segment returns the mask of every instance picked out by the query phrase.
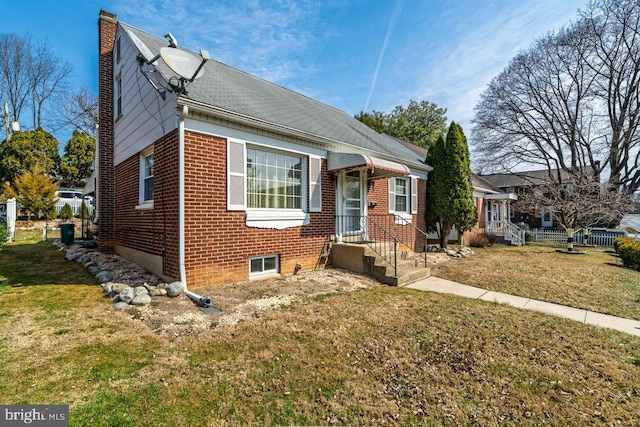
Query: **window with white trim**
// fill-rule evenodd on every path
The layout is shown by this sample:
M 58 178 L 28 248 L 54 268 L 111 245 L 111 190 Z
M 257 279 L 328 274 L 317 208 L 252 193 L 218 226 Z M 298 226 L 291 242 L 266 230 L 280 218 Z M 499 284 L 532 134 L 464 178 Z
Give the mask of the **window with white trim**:
M 243 141 L 228 139 L 227 144 L 227 211 L 246 211 L 245 224 L 250 227 L 283 229 L 291 227 L 308 225 L 310 219 L 310 212 L 320 212 L 322 208 L 321 173 L 322 159 L 316 156 L 255 145 Z
M 115 53 L 116 63 L 119 63 L 121 58 L 121 39 L 119 38 L 117 38 L 115 46 Z
M 115 89 L 114 97 L 115 103 L 114 108 L 115 106 L 115 113 L 114 117 L 117 119 L 122 116 L 123 112 L 122 97 L 122 74 L 118 73 L 115 80 L 115 86 L 114 91 Z
M 408 184 L 407 179 L 403 178 L 395 178 L 395 213 L 407 213 L 409 205 L 408 190 Z
M 149 207 L 153 206 L 154 175 L 154 154 L 153 145 L 140 153 L 140 174 L 139 207 Z
M 389 202 L 389 214 L 397 214 L 410 221 L 411 219 L 411 215 L 417 214 L 418 206 L 418 178 L 413 176 L 407 178 L 401 177 L 388 178 Z
M 279 259 L 278 255 L 269 255 L 263 256 L 251 257 L 249 261 L 249 273 L 250 277 L 260 276 L 265 274 L 278 273 L 279 267 Z
M 274 209 L 303 209 L 303 199 L 302 158 L 298 156 L 252 148 L 247 148 L 246 168 L 247 172 L 247 193 L 246 202 L 247 208 Z

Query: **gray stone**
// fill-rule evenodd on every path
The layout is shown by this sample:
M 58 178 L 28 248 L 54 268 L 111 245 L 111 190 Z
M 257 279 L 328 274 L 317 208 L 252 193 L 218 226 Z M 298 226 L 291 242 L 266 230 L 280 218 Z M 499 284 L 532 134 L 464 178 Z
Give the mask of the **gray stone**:
M 71 261 L 75 260 L 81 255 L 71 250 L 67 250 L 66 254 L 66 258 Z
M 457 255 L 457 252 L 453 250 L 447 249 L 446 252 L 447 255 L 454 257 Z
M 129 306 L 126 302 L 120 301 L 114 304 L 114 308 L 117 310 L 121 310 L 126 308 Z
M 133 293 L 134 295 L 134 297 L 141 294 L 147 294 L 150 292 L 143 286 L 136 286 Z
M 117 294 L 121 292 L 126 288 L 130 287 L 129 286 L 123 283 L 112 283 L 111 288 L 112 293 Z
M 77 262 L 81 263 L 82 265 L 86 267 L 86 264 L 92 260 L 88 254 L 84 254 L 77 258 Z
M 119 294 L 117 294 L 112 298 L 112 302 L 115 303 L 117 303 L 121 301 L 122 301 Z
M 149 291 L 149 294 L 152 296 L 166 296 L 167 294 L 167 290 L 165 289 L 153 289 Z
M 158 289 L 167 289 L 169 285 L 166 283 L 159 283 L 157 286 Z
M 133 288 L 129 287 L 125 287 L 119 294 L 120 300 L 126 302 L 126 303 L 130 303 L 134 297 L 133 290 Z
M 142 293 L 135 296 L 134 297 L 131 301 L 132 306 L 133 305 L 145 305 L 150 303 L 151 301 L 151 296 L 147 293 Z
M 89 261 L 83 264 L 83 265 L 85 268 L 89 268 L 93 266 L 97 266 L 97 265 L 94 261 L 90 260 Z
M 92 266 L 88 267 L 88 270 L 90 274 L 95 276 L 100 272 L 102 271 L 97 265 L 96 266 Z
M 181 282 L 179 280 L 168 285 L 167 290 L 167 295 L 170 297 L 176 297 L 180 295 L 181 293 L 185 291 L 185 285 Z
M 113 280 L 112 274 L 106 271 L 102 271 L 98 273 L 97 273 L 95 277 L 96 279 L 99 283 L 103 283 L 108 282 Z

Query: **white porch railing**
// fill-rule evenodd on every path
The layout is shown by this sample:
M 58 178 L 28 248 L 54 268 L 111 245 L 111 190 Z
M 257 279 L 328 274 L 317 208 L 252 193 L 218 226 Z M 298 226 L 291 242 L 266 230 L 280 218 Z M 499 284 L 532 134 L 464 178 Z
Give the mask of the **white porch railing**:
M 504 239 L 510 241 L 513 245 L 521 246 L 525 244 L 525 231 L 521 229 L 516 225 L 509 221 L 489 221 L 486 225 L 485 230 L 487 233 L 494 234 L 498 236 L 502 236 Z

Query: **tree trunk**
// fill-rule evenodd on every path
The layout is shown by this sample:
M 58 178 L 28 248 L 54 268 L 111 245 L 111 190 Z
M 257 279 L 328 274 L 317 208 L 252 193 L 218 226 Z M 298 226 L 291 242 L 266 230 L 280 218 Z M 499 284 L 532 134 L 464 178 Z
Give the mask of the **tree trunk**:
M 442 249 L 446 249 L 447 247 L 448 239 L 452 228 L 452 224 L 450 222 L 446 221 L 444 222 L 439 222 L 440 232 L 439 236 L 440 240 L 440 248 Z

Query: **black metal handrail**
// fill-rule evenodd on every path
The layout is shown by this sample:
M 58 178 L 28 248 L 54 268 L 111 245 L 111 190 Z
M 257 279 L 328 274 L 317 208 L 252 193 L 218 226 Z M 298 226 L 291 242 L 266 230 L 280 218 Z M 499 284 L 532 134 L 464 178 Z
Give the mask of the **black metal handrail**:
M 370 217 L 364 216 L 336 215 L 336 234 L 338 242 L 366 244 L 387 263 L 393 268 L 393 277 L 397 277 L 397 252 L 398 238 Z
M 427 266 L 427 251 L 428 237 L 427 233 L 417 227 L 406 219 L 399 215 L 388 214 L 390 215 L 370 215 L 369 217 L 378 223 L 382 224 L 398 238 L 398 242 L 406 247 L 416 253 L 423 253 L 424 268 Z

